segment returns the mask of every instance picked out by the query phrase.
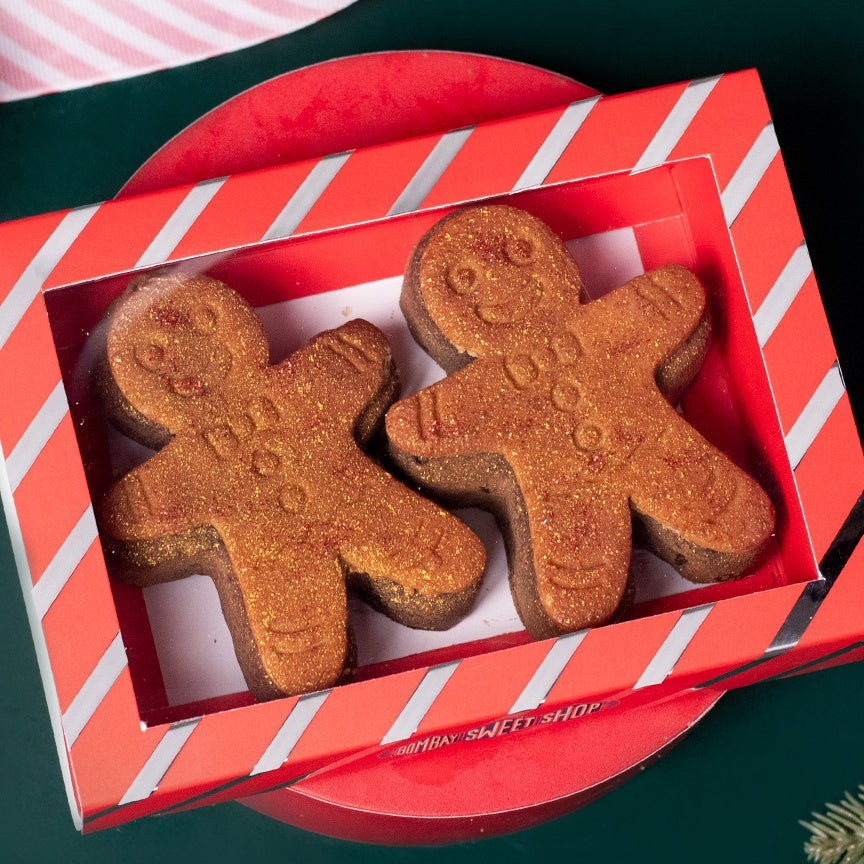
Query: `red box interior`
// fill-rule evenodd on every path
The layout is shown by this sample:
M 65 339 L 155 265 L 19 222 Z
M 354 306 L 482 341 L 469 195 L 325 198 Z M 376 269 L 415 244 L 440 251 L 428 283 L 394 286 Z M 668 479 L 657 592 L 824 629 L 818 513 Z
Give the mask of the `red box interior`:
M 616 174 L 537 188 L 495 198 L 536 214 L 567 240 L 621 228 L 632 228 L 646 270 L 674 260 L 692 269 L 706 285 L 714 321 L 714 338 L 702 371 L 681 404 L 688 420 L 764 485 L 777 509 L 777 527 L 770 549 L 756 570 L 738 581 L 701 587 L 635 605 L 631 618 L 686 607 L 819 577 L 794 483 L 765 368 L 709 159 L 695 158 L 634 174 Z M 256 307 L 399 275 L 417 239 L 455 205 L 206 255 L 171 264 L 191 272 L 205 272 L 228 283 Z M 91 495 L 95 501 L 112 481 L 106 431 L 89 382 L 95 330 L 110 302 L 128 285 L 129 272 L 52 289 L 45 299 Z M 199 703 L 169 706 L 141 590 L 111 582 L 142 721 L 153 724 L 246 704 L 252 699 L 245 691 Z M 496 650 L 527 640 L 526 633 L 454 646 L 450 655 Z M 365 677 L 446 659 L 446 650 L 357 671 Z M 363 317 L 362 307 L 352 313 Z

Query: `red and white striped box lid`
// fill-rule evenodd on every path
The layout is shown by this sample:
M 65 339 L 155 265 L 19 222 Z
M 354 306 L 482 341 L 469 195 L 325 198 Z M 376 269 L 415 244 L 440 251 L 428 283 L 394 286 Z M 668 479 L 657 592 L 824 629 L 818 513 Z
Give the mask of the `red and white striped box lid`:
M 610 97 L 593 97 L 558 109 L 0 225 L 5 256 L 0 264 L 0 445 L 4 457 L 0 487 L 75 823 L 88 832 L 152 813 L 239 797 L 279 786 L 337 760 L 506 717 L 527 717 L 576 705 L 643 704 L 689 688 L 730 687 L 859 657 L 864 641 L 855 609 L 864 589 L 860 539 L 864 458 L 758 74 L 746 71 Z M 782 508 L 774 562 L 736 587 L 722 586 L 646 606 L 642 617 L 540 643 L 518 638 L 464 647 L 323 692 L 254 705 L 246 699 L 189 709 L 154 722 L 133 658 L 150 652 L 149 634 L 120 629 L 141 599 L 108 582 L 89 491 L 105 467 L 93 463 L 75 430 L 82 417 L 73 361 L 88 332 L 130 272 L 184 260 L 241 285 L 255 306 L 309 292 L 294 285 L 308 279 L 320 293 L 398 274 L 412 245 L 441 214 L 465 202 L 503 197 L 525 205 L 575 237 L 625 227 L 632 231 L 646 267 L 683 255 L 716 285 L 727 335 L 739 340 L 724 355 L 732 374 L 754 382 L 752 403 L 740 406 L 741 427 L 717 433 L 755 435 Z M 691 409 L 711 418 L 713 393 L 696 390 Z M 282 268 L 287 250 L 296 269 L 290 280 Z

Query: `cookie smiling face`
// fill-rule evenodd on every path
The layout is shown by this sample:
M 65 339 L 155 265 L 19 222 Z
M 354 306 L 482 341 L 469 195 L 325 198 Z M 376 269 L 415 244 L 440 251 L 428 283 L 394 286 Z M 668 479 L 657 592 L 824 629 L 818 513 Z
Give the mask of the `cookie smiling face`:
M 419 287 L 425 306 L 433 313 L 436 325 L 447 340 L 475 357 L 493 350 L 518 352 L 533 331 L 544 328 L 546 322 L 565 315 L 567 308 L 579 303 L 581 294 L 581 280 L 571 257 L 542 222 L 515 217 L 516 211 L 506 208 L 483 208 L 455 214 L 447 219 L 446 228 L 431 235 L 425 245 L 419 271 Z
M 133 350 L 137 364 L 163 381 L 167 389 L 183 398 L 202 394 L 227 377 L 233 364 L 233 357 L 228 349 L 217 341 L 218 316 L 212 306 L 200 305 L 192 308 L 193 316 L 184 316 L 173 304 L 151 309 L 147 330 L 140 335 Z M 182 340 L 177 338 L 177 333 L 182 333 Z
M 268 363 L 268 347 L 252 310 L 237 303 L 230 289 L 215 280 L 188 279 L 179 281 L 166 279 L 159 282 L 134 283 L 124 299 L 124 303 L 114 316 L 108 335 L 107 361 L 113 378 L 122 392 L 136 393 L 135 408 L 148 418 L 173 433 L 180 428 L 202 422 L 221 410 L 248 386 L 250 371 Z

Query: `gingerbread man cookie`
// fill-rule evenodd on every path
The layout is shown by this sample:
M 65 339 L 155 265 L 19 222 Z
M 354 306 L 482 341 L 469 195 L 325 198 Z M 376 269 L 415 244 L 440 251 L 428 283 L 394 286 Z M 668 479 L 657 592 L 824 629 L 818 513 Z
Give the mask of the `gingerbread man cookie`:
M 255 698 L 262 699 L 325 688 L 341 680 L 353 662 L 346 606 L 346 577 L 386 614 L 413 627 L 447 628 L 470 608 L 486 561 L 482 544 L 458 519 L 400 484 L 360 449 L 378 426 L 396 391 L 395 370 L 386 338 L 369 323 L 358 319 L 320 335 L 276 366 L 270 364 L 266 339 L 253 309 L 225 284 L 209 278 L 166 275 L 135 281 L 111 308 L 107 321 L 107 348 L 101 377 L 110 415 L 128 434 L 160 450 L 110 488 L 99 509 L 99 524 L 112 572 L 141 587 L 199 572 L 214 578 L 242 671 Z
M 401 303 L 415 338 L 452 375 L 394 405 L 385 417 L 393 459 L 408 475 L 453 503 L 475 503 L 493 510 L 505 531 L 514 604 L 528 631 L 537 639 L 601 624 L 615 615 L 627 587 L 634 523 L 650 547 L 690 579 L 699 582 L 733 578 L 753 564 L 774 529 L 774 510 L 762 488 L 681 418 L 667 397 L 677 395 L 696 373 L 704 355 L 710 329 L 703 286 L 686 268 L 672 264 L 634 279 L 599 300 L 582 304 L 578 268 L 563 243 L 546 225 L 524 211 L 502 206 L 486 206 L 452 213 L 432 228 L 415 250 L 407 270 Z

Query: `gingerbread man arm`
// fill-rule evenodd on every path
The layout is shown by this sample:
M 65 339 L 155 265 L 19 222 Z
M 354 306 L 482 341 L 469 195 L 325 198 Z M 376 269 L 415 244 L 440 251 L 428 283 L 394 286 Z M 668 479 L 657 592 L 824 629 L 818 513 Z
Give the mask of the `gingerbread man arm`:
M 601 298 L 579 308 L 589 327 L 582 327 L 582 332 L 591 332 L 612 351 L 626 349 L 635 362 L 645 362 L 655 367 L 674 353 L 696 329 L 705 314 L 706 306 L 705 290 L 697 278 L 687 269 L 679 265 L 670 264 L 656 269 L 635 278 Z
M 216 499 L 208 482 L 207 472 L 197 463 L 194 471 L 186 456 L 185 448 L 176 448 L 170 444 L 118 480 L 99 503 L 97 516 L 112 572 L 129 583 L 144 586 L 183 577 L 199 570 L 213 543 L 212 510 Z
M 486 554 L 482 543 L 458 518 L 408 489 L 362 455 L 355 466 L 355 493 L 345 502 L 344 517 L 350 522 L 351 532 L 341 546 L 342 558 L 353 582 L 372 604 L 386 613 L 395 613 L 400 622 L 425 629 L 446 629 L 463 616 L 471 606 L 484 571 Z
M 401 400 L 391 407 L 386 416 L 386 432 L 391 444 L 399 450 L 421 457 L 442 457 L 476 453 L 489 449 L 496 450 L 496 442 L 490 439 L 497 425 L 491 421 L 506 404 L 506 396 L 512 396 L 512 387 L 506 381 L 501 365 L 492 360 L 479 358 L 457 372 L 412 395 Z
M 369 438 L 395 395 L 398 384 L 391 350 L 384 334 L 364 319 L 355 319 L 338 328 L 321 333 L 273 370 L 278 375 L 288 372 L 294 377 L 295 386 L 308 392 L 308 404 L 318 404 L 333 422 L 354 427 L 355 436 L 362 445 Z M 339 399 L 333 399 L 333 386 L 338 387 Z
M 200 463 L 186 458 L 188 448 L 170 444 L 118 480 L 107 493 L 100 507 L 100 527 L 114 539 L 129 542 L 155 539 L 206 524 L 209 516 L 208 510 L 214 496 L 209 492 L 206 471 L 202 472 Z
M 757 483 L 667 406 L 668 422 L 659 440 L 645 446 L 634 457 L 634 467 L 641 475 L 639 489 L 631 494 L 631 507 L 641 523 L 649 546 L 688 578 L 695 582 L 718 581 L 735 576 L 750 566 L 764 548 L 773 530 L 775 515 L 770 499 Z

